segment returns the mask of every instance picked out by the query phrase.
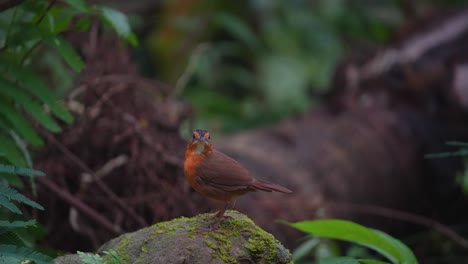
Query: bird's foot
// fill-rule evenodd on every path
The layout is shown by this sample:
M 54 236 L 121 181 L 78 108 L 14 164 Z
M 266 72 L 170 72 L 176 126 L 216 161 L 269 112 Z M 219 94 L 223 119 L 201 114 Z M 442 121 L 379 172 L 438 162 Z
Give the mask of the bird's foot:
M 220 229 L 219 228 L 222 221 L 226 219 L 232 218 L 232 216 L 226 215 L 224 215 L 220 216 L 219 213 L 215 213 L 215 214 L 209 216 L 205 218 L 206 223 L 207 222 L 211 222 L 208 228 L 203 228 L 206 229 L 207 229 L 207 231 Z

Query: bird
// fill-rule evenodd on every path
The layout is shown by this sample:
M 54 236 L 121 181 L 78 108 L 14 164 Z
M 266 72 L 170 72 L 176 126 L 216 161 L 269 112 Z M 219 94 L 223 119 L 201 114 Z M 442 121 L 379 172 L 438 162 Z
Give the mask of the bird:
M 239 197 L 247 193 L 259 190 L 267 192 L 291 193 L 291 190 L 276 184 L 254 178 L 245 167 L 229 156 L 215 149 L 211 141 L 210 133 L 205 130 L 198 129 L 193 132 L 191 141 L 188 144 L 185 152 L 184 169 L 184 174 L 191 187 L 204 196 L 216 200 L 220 201 L 224 204 L 219 211 L 212 217 L 216 219 L 214 227 L 217 227 L 229 205 L 233 203 Z

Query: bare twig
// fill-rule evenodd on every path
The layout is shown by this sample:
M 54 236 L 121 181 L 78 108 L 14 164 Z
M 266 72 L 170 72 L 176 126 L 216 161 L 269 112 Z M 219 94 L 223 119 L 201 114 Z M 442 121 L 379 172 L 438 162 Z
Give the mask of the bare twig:
M 360 72 L 360 79 L 365 80 L 384 73 L 397 64 L 403 64 L 415 61 L 429 51 L 454 39 L 461 36 L 468 31 L 468 10 L 465 10 L 458 15 L 429 31 L 415 36 L 403 44 L 401 48 L 390 48 L 379 54 L 366 63 L 362 68 Z
M 39 177 L 38 182 L 56 194 L 62 199 L 66 201 L 78 210 L 80 211 L 109 231 L 115 234 L 122 234 L 122 229 L 117 225 L 115 225 L 96 211 L 78 199 L 68 192 L 63 190 L 57 185 L 51 181 L 46 177 Z
M 146 89 L 155 92 L 157 91 L 154 88 L 155 86 L 160 87 L 164 87 L 168 89 L 165 84 L 159 82 L 154 80 L 150 80 L 142 78 L 135 78 L 135 76 L 128 74 L 111 74 L 102 76 L 90 79 L 73 90 L 68 97 L 69 100 L 72 100 L 80 94 L 86 91 L 89 87 L 93 87 L 107 83 L 116 84 L 114 83 L 121 84 L 133 84 L 141 89 Z
M 40 24 L 50 10 L 56 2 L 56 0 L 51 0 L 45 11 L 43 12 L 36 22 L 36 24 Z
M 145 227 L 146 223 L 145 220 L 134 212 L 131 208 L 122 201 L 111 189 L 98 178 L 96 177 L 94 172 L 78 157 L 74 154 L 60 142 L 56 140 L 54 136 L 47 132 L 43 132 L 47 137 L 62 153 L 74 162 L 84 171 L 90 175 L 104 194 L 106 194 L 110 199 L 113 202 L 118 206 L 124 211 L 140 225 Z
M 383 216 L 388 218 L 395 219 L 428 227 L 443 235 L 447 237 L 461 246 L 468 249 L 468 240 L 467 240 L 455 232 L 449 227 L 434 220 L 423 216 L 399 210 L 384 207 L 380 206 L 335 202 L 328 202 L 325 204 L 325 208 L 333 210 L 344 211 L 349 211 L 366 214 Z
M 102 166 L 99 170 L 95 172 L 95 175 L 96 179 L 100 179 L 108 174 L 115 169 L 127 163 L 128 159 L 128 156 L 124 155 L 120 155 L 110 160 Z M 86 178 L 90 180 L 88 181 L 93 181 L 92 177 L 90 174 L 86 173 Z

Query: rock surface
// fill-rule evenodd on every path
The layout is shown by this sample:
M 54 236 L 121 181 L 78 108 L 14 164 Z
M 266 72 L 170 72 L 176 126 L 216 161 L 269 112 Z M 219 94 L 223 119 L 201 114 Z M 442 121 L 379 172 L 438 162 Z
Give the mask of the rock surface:
M 247 216 L 235 211 L 228 211 L 225 218 L 221 221 L 218 229 L 209 229 L 214 220 L 205 220 L 213 214 L 204 214 L 191 218 L 182 217 L 166 222 L 162 222 L 135 232 L 122 235 L 106 243 L 98 251 L 98 255 L 105 251 L 114 250 L 123 263 L 246 263 L 292 263 L 292 257 L 289 251 L 277 240 L 271 235 L 256 225 Z M 59 257 L 55 260 L 55 264 L 81 263 L 76 254 Z M 105 255 L 104 260 L 110 256 Z

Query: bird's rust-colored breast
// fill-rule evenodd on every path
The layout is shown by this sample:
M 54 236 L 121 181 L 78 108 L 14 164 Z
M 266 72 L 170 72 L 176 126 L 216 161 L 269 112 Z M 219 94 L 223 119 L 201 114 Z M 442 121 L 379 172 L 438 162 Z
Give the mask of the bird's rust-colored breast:
M 185 154 L 184 169 L 184 174 L 186 178 L 189 183 L 195 190 L 199 191 L 199 187 L 197 181 L 196 183 L 197 171 L 203 161 L 205 157 L 204 155 L 196 155 L 191 153 L 193 152 L 189 149 L 187 149 Z

